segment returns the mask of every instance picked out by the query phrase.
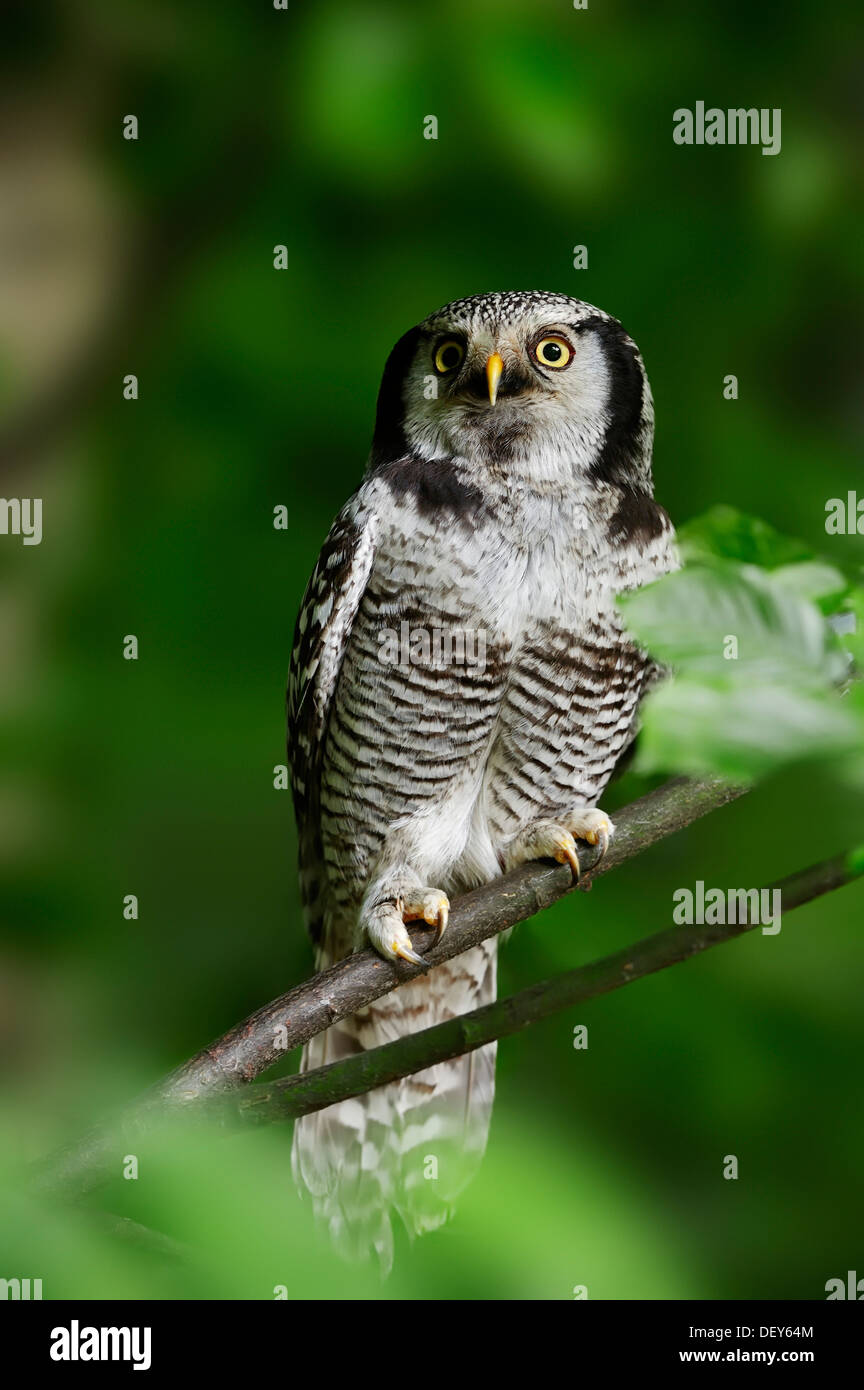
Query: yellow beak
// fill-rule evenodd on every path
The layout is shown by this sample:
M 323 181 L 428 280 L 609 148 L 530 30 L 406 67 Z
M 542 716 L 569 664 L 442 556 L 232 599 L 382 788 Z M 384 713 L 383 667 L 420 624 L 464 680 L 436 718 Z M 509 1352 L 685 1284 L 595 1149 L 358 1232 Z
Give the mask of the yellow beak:
M 494 406 L 496 402 L 498 389 L 504 365 L 500 354 L 494 353 L 487 359 L 486 370 L 490 403 Z

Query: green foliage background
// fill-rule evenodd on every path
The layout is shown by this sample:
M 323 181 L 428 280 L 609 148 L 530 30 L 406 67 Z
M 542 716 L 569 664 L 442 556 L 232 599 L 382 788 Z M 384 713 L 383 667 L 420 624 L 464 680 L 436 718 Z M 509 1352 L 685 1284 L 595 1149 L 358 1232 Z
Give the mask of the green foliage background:
M 297 904 L 290 798 L 271 784 L 283 756 L 283 691 L 295 611 L 324 533 L 363 471 L 381 365 L 397 336 L 441 302 L 488 288 L 554 288 L 617 314 L 642 347 L 657 400 L 656 493 L 679 524 L 721 502 L 765 519 L 850 576 L 860 564 L 860 537 L 825 537 L 825 501 L 859 487 L 861 240 L 853 183 L 860 120 L 852 7 L 599 3 L 577 12 L 564 0 L 462 0 L 294 5 L 57 0 L 7 6 L 4 88 L 12 135 L 5 150 L 0 392 L 6 495 L 44 497 L 44 543 L 32 548 L 1 538 L 0 859 L 4 887 L 1 1277 L 43 1277 L 45 1297 L 271 1297 L 276 1284 L 298 1297 L 567 1299 L 583 1283 L 592 1298 L 813 1298 L 862 1259 L 861 884 L 795 913 L 776 937 L 756 935 L 541 1026 L 501 1046 L 497 1103 L 487 1160 L 450 1226 L 412 1247 L 402 1238 L 391 1280 L 335 1262 L 290 1186 L 288 1131 L 178 1135 L 148 1151 L 137 1183 L 120 1181 L 76 1211 L 23 1197 L 20 1165 L 73 1135 L 311 969 Z M 784 760 L 751 795 L 518 930 L 501 957 L 505 992 L 669 926 L 675 887 L 755 886 L 864 840 L 856 753 Z M 783 152 L 674 146 L 671 112 L 697 102 L 783 109 Z M 182 1261 L 118 1238 L 105 1213 L 131 1217 L 182 1242 Z M 654 783 L 630 773 L 606 804 L 621 804 Z M 139 636 L 140 660 L 120 659 L 124 634 Z M 140 400 L 122 400 L 122 377 L 139 374 Z M 137 143 L 120 138 L 125 113 L 140 119 Z M 126 893 L 140 896 L 140 920 L 123 921 Z M 722 1180 L 724 1155 L 739 1156 L 739 1181 Z M 589 270 L 572 269 L 573 245 L 589 246 Z M 574 1024 L 589 1025 L 589 1050 L 573 1050 Z M 288 245 L 289 270 L 273 270 L 273 246 Z M 723 400 L 725 374 L 739 376 L 740 399 Z M 428 113 L 439 117 L 438 141 L 421 138 Z M 288 506 L 289 530 L 273 530 L 276 505 Z

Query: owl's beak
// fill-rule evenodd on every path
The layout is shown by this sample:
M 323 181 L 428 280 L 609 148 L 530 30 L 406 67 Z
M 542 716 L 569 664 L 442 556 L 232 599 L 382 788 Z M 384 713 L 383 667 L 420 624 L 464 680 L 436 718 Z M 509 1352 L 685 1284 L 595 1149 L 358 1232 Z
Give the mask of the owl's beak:
M 498 353 L 493 353 L 488 359 L 486 365 L 486 374 L 488 386 L 490 404 L 494 406 L 497 398 L 498 389 L 504 366 L 502 359 Z

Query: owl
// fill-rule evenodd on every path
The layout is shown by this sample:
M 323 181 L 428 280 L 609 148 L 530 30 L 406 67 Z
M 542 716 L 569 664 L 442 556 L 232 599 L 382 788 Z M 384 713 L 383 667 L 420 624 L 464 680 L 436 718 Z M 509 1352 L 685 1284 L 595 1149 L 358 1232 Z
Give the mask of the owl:
M 577 840 L 605 847 L 615 828 L 598 803 L 616 765 L 635 736 L 638 704 L 658 671 L 625 634 L 615 596 L 675 568 L 671 521 L 652 497 L 653 403 L 640 352 L 616 319 L 584 302 L 550 292 L 500 292 L 459 299 L 434 313 L 399 339 L 385 366 L 365 479 L 332 525 L 302 602 L 293 645 L 288 692 L 288 746 L 298 833 L 301 895 L 319 969 L 369 945 L 389 960 L 420 962 L 406 924 L 420 920 L 446 931 L 450 899 L 529 860 L 553 858 L 578 870 Z M 485 1150 L 494 1092 L 495 1047 L 488 1047 L 301 1119 L 294 1130 L 293 1169 L 343 1254 L 376 1252 L 385 1270 L 391 1261 L 396 1213 L 413 1236 L 444 1222 Z M 344 1058 L 485 1005 L 495 998 L 497 942 L 490 940 L 424 973 L 306 1044 L 303 1070 Z

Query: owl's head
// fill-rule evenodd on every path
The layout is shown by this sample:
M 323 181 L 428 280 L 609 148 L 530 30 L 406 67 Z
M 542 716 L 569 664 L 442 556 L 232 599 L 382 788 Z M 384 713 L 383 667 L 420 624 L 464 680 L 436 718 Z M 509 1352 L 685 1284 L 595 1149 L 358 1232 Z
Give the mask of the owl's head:
M 649 489 L 654 408 L 640 352 L 615 318 L 579 300 L 548 292 L 501 292 L 475 296 L 450 303 L 404 335 L 388 358 L 380 390 L 371 466 L 382 466 L 409 455 L 427 461 L 462 458 L 475 468 L 513 474 L 530 481 L 571 483 L 579 478 Z

